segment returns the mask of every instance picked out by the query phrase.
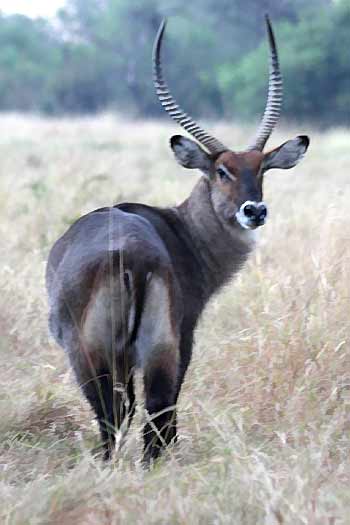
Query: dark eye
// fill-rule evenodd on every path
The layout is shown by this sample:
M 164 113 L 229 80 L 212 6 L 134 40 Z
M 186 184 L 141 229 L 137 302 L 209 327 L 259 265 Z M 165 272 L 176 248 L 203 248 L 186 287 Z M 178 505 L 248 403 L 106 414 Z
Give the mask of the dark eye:
M 219 176 L 221 180 L 229 180 L 229 177 L 225 171 L 221 168 L 217 168 L 217 173 Z

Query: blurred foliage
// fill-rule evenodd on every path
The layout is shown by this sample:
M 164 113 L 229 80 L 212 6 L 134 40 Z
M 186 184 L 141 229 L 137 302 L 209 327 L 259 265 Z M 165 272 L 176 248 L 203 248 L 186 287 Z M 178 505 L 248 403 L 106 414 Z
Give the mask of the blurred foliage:
M 190 0 L 68 0 L 64 8 L 60 10 L 54 23 L 41 19 L 34 20 L 18 15 L 8 16 L 0 15 L 0 110 L 35 110 L 53 114 L 94 112 L 112 108 L 135 115 L 153 116 L 162 114 L 155 97 L 152 82 L 151 54 L 154 38 L 161 19 L 168 15 L 169 22 L 164 50 L 164 70 L 175 96 L 193 116 L 257 118 L 263 109 L 266 97 L 268 61 L 263 14 L 269 12 L 274 23 L 280 54 L 286 89 L 284 116 L 293 119 L 307 119 L 326 124 L 349 123 L 350 91 L 350 0 L 253 0 L 249 2 L 241 0 Z

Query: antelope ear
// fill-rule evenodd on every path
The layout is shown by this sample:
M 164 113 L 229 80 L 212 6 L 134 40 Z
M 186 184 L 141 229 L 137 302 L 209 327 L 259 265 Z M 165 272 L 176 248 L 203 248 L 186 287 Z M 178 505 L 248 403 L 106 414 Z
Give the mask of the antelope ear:
M 205 176 L 210 177 L 211 174 L 214 168 L 214 163 L 209 154 L 202 149 L 197 143 L 180 135 L 176 135 L 170 138 L 170 145 L 174 153 L 177 162 L 184 167 L 190 169 L 198 169 L 202 171 Z
M 283 169 L 289 169 L 297 165 L 299 161 L 303 158 L 309 146 L 310 141 L 307 136 L 299 136 L 294 139 L 286 142 L 277 148 L 265 154 L 262 167 L 263 171 L 276 168 Z

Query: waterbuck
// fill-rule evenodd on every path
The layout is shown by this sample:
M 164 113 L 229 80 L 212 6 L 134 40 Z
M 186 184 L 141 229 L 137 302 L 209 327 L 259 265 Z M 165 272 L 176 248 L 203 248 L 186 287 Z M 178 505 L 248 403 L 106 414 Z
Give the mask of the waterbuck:
M 193 333 L 201 313 L 209 298 L 242 267 L 254 245 L 252 231 L 265 223 L 267 212 L 262 193 L 264 173 L 273 168 L 289 169 L 295 166 L 307 150 L 309 138 L 301 135 L 264 154 L 264 147 L 279 118 L 282 98 L 282 83 L 275 40 L 268 16 L 266 20 L 270 50 L 270 76 L 267 104 L 255 141 L 243 152 L 234 152 L 203 130 L 176 104 L 162 75 L 160 54 L 165 25 L 163 21 L 156 38 L 153 57 L 155 89 L 162 105 L 172 118 L 187 130 L 197 141 L 178 135 L 171 137 L 170 144 L 178 163 L 187 168 L 200 170 L 202 175 L 189 197 L 179 206 L 167 208 L 152 207 L 144 204 L 124 203 L 91 212 L 77 220 L 55 244 L 50 252 L 47 269 L 47 283 L 50 307 L 50 329 L 57 342 L 67 351 L 78 382 L 96 414 L 101 433 L 105 460 L 110 457 L 115 444 L 115 432 L 125 420 L 125 428 L 130 424 L 135 410 L 135 400 L 133 376 L 136 368 L 141 368 L 143 375 L 147 416 L 144 430 L 144 459 L 146 463 L 156 458 L 164 447 L 176 439 L 176 403 L 192 353 Z

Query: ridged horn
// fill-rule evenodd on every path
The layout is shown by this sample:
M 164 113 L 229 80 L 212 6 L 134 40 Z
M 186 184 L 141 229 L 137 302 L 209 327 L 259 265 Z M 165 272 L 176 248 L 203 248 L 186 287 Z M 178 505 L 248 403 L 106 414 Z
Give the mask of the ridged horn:
M 265 110 L 257 133 L 254 142 L 248 147 L 248 151 L 254 150 L 263 151 L 265 145 L 280 118 L 283 95 L 283 85 L 282 76 L 280 71 L 278 55 L 276 43 L 271 23 L 268 15 L 265 15 L 266 21 L 269 45 L 270 49 L 270 63 L 269 84 L 267 101 Z
M 210 135 L 203 129 L 186 113 L 181 109 L 171 94 L 167 84 L 163 77 L 161 62 L 161 47 L 166 24 L 166 19 L 164 19 L 161 24 L 156 37 L 153 50 L 153 77 L 156 93 L 162 106 L 172 119 L 178 123 L 212 153 L 215 154 L 228 150 L 229 149 L 216 139 Z

